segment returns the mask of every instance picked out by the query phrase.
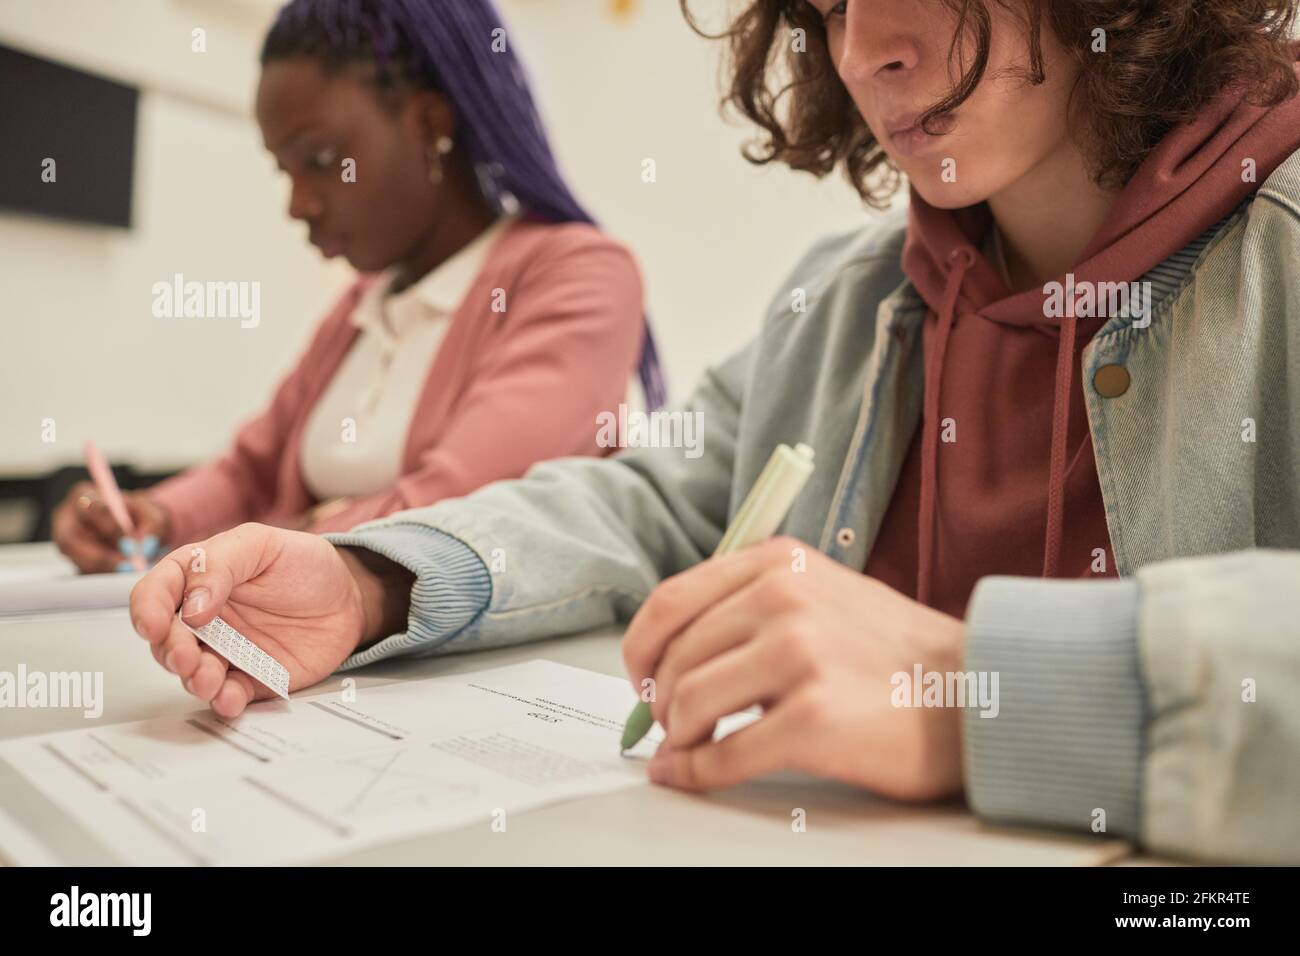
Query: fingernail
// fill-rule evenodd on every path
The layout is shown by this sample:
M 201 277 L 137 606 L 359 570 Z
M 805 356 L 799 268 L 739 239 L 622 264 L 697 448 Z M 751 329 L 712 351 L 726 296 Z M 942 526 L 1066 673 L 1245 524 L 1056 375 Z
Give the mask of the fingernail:
M 119 552 L 128 557 L 135 553 L 136 542 L 128 537 L 124 536 L 118 539 L 117 545 Z
M 159 546 L 159 539 L 154 535 L 146 535 L 141 542 L 141 551 L 144 557 L 150 559 L 156 554 Z
M 169 672 L 176 673 L 176 668 L 174 660 L 174 652 L 170 652 L 165 656 L 164 665 Z
M 210 591 L 206 588 L 200 587 L 189 592 L 185 599 L 182 609 L 182 616 L 187 617 L 202 613 L 207 608 L 210 598 Z
M 149 638 L 145 630 L 143 621 L 137 618 L 138 619 L 133 619 L 133 625 L 134 629 L 139 636 L 146 639 Z
M 647 771 L 650 778 L 653 782 L 663 784 L 672 784 L 673 763 L 670 752 L 661 748 L 647 765 Z

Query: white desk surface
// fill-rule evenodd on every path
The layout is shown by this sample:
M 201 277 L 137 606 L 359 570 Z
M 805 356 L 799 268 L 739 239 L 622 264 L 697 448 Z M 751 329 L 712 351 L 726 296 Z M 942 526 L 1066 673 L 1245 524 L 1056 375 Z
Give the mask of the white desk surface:
M 70 576 L 76 573 L 76 567 L 60 554 L 52 542 L 29 543 L 0 545 L 0 583 L 23 580 L 32 577 Z
M 651 785 L 561 803 L 512 815 L 506 833 L 493 832 L 487 822 L 341 856 L 331 863 L 374 865 L 469 864 L 693 865 L 813 864 L 824 865 L 1100 865 L 1128 857 L 1123 845 L 1111 840 L 981 825 L 961 804 L 918 807 L 887 802 L 846 786 L 788 774 L 707 795 L 691 795 Z M 104 671 L 104 724 L 201 709 L 154 661 L 122 610 L 104 610 L 0 619 L 0 669 L 69 670 Z M 624 674 L 616 629 L 495 650 L 420 660 L 385 661 L 349 675 L 362 687 L 489 668 L 540 657 L 613 675 Z M 0 739 L 84 727 L 79 710 L 0 710 Z M 806 832 L 792 832 L 791 811 L 798 806 L 806 811 Z M 335 676 L 303 694 L 336 693 L 342 677 Z

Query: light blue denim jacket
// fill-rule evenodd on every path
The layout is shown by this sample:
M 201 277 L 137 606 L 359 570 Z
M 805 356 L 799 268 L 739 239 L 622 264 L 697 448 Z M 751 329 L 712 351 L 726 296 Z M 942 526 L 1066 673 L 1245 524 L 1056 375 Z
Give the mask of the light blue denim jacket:
M 1240 209 L 1145 277 L 1154 286 L 1149 327 L 1116 316 L 1086 346 L 1080 370 L 1119 580 L 1064 581 L 991 576 L 979 582 L 968 611 L 966 669 L 999 673 L 999 715 L 988 720 L 969 710 L 964 721 L 967 796 L 976 813 L 993 821 L 1093 830 L 1137 840 L 1154 851 L 1217 861 L 1300 862 L 1300 554 L 1280 549 L 1300 549 L 1300 152 L 1285 162 Z M 921 329 L 927 307 L 900 271 L 903 217 L 892 214 L 861 231 L 816 244 L 777 293 L 757 340 L 707 374 L 685 408 L 703 415 L 703 455 L 693 458 L 674 448 L 641 448 L 606 459 L 564 459 L 535 466 L 524 478 L 371 523 L 331 540 L 370 548 L 416 572 L 408 630 L 354 654 L 345 669 L 394 655 L 465 651 L 587 629 L 628 618 L 659 581 L 709 556 L 775 445 L 804 441 L 816 449 L 817 468 L 782 529 L 850 567 L 861 570 L 881 524 L 920 415 L 923 380 Z M 1132 382 L 1120 397 L 1104 398 L 1091 387 L 1096 368 L 1123 364 Z

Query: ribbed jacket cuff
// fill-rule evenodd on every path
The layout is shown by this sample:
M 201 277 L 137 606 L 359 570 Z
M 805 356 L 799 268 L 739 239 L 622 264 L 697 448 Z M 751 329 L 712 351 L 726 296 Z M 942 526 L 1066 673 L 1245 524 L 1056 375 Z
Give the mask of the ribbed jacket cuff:
M 413 523 L 384 525 L 367 530 L 323 535 L 332 543 L 340 546 L 363 547 L 389 559 L 413 572 L 417 576 L 411 592 L 407 631 L 389 636 L 363 650 L 349 656 L 337 670 L 350 670 L 381 659 L 418 651 L 426 652 L 450 640 L 477 617 L 489 604 L 492 592 L 491 577 L 485 564 L 471 548 L 456 538 L 430 527 Z
M 1105 833 L 1135 838 L 1140 834 L 1141 786 L 1147 708 L 1138 659 L 1137 636 L 1139 589 L 1134 580 L 1064 581 L 990 576 L 977 584 L 967 616 L 966 670 L 999 673 L 999 711 L 997 717 L 983 719 L 975 709 L 964 714 L 964 755 L 968 800 L 979 816 L 1002 822 L 1101 831 L 1094 825 L 1104 810 Z

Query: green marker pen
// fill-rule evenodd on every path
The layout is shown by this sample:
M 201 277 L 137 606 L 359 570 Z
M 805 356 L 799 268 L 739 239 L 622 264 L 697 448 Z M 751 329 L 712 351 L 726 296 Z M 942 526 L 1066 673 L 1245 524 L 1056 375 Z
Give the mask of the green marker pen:
M 793 449 L 783 443 L 776 448 L 740 508 L 714 553 L 715 557 L 736 551 L 771 537 L 781 525 L 794 501 L 815 468 L 813 448 L 801 443 Z M 654 721 L 648 702 L 641 701 L 634 708 L 626 722 L 621 741 L 621 751 L 625 752 L 635 746 L 652 728 Z

